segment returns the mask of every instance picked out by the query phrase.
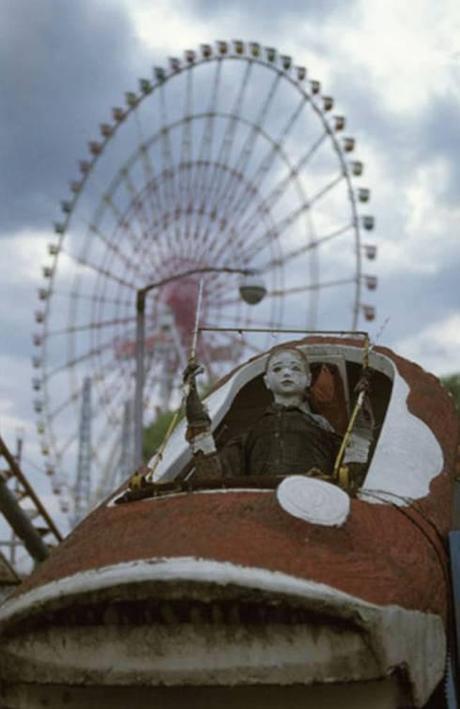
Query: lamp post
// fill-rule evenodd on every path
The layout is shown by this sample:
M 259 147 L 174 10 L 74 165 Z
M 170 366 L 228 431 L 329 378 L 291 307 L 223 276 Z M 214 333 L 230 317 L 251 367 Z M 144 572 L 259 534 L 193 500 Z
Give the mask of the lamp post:
M 169 283 L 193 275 L 211 273 L 235 273 L 244 276 L 244 280 L 240 284 L 239 290 L 242 298 L 247 304 L 256 304 L 262 300 L 266 293 L 266 288 L 255 270 L 224 267 L 202 267 L 190 269 L 149 284 L 137 290 L 136 299 L 136 358 L 134 412 L 134 448 L 135 468 L 139 466 L 142 462 L 143 426 L 143 397 L 145 378 L 145 303 L 147 294 L 151 291 Z

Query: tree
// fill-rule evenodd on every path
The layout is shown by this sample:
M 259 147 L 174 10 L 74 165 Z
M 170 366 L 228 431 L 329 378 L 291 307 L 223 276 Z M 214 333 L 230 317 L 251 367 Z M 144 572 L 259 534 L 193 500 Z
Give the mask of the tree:
M 143 436 L 143 459 L 148 461 L 151 457 L 160 446 L 166 434 L 175 412 L 169 410 L 158 414 L 154 422 L 148 427 L 144 429 Z
M 460 373 L 447 376 L 441 378 L 441 382 L 446 389 L 450 392 L 453 398 L 458 413 L 460 416 Z

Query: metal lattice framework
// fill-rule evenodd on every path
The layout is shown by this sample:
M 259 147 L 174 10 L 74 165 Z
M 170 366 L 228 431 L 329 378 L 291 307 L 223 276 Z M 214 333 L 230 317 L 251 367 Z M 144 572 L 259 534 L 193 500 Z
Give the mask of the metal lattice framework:
M 322 94 L 320 85 L 288 57 L 254 43 L 221 42 L 186 51 L 183 60 L 171 58 L 167 68 L 155 67 L 152 79 L 140 79 L 139 91 L 126 93 L 126 106 L 112 109 L 113 122 L 100 125 L 101 139 L 89 142 L 90 157 L 80 162 L 80 177 L 71 183 L 71 198 L 61 202 L 65 220 L 55 224 L 56 239 L 49 246 L 50 262 L 42 268 L 46 285 L 38 291 L 42 306 L 37 310 L 35 400 L 42 445 L 53 487 L 72 517 L 78 492 L 68 473 L 76 467 L 84 378 L 92 381 L 92 497 L 104 494 L 119 476 L 121 444 L 130 425 L 126 412 L 134 391 L 135 303 L 137 289 L 171 275 L 202 267 L 257 268 L 265 279 L 268 292 L 264 302 L 252 309 L 238 298 L 238 276 L 220 273 L 209 274 L 204 283 L 204 320 L 209 324 L 249 327 L 356 328 L 360 316 L 373 320 L 373 307 L 362 303 L 363 286 L 373 290 L 377 278 L 363 273 L 362 257 L 375 258 L 376 246 L 362 242 L 361 231 L 373 229 L 373 217 L 359 213 L 359 203 L 369 202 L 369 190 L 359 184 L 364 164 L 352 157 L 355 139 L 343 135 L 345 118 L 332 113 L 334 99 Z M 147 420 L 173 400 L 186 358 L 198 284 L 196 279 L 184 278 L 150 293 L 146 315 L 148 370 L 145 406 Z M 272 337 L 211 333 L 201 343 L 200 356 L 211 379 L 219 375 L 236 362 L 274 342 Z
M 16 552 L 22 548 L 26 550 L 31 559 L 35 561 L 42 561 L 48 554 L 50 549 L 62 541 L 61 534 L 51 518 L 47 510 L 23 473 L 20 466 L 22 440 L 18 441 L 19 445 L 15 456 L 10 450 L 0 436 L 0 515 L 11 529 L 10 539 L 0 539 L 0 547 L 6 547 L 9 561 L 18 571 L 19 562 L 25 562 L 17 557 Z

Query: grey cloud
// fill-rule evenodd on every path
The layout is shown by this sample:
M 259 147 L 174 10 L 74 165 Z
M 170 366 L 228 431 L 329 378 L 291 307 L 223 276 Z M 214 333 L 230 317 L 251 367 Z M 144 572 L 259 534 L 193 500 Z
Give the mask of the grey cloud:
M 349 12 L 350 3 L 345 3 L 341 0 L 252 0 L 248 2 L 244 0 L 198 0 L 194 0 L 194 7 L 197 13 L 215 19 L 230 13 L 239 12 L 254 19 L 257 23 L 257 29 L 268 20 L 272 23 L 277 19 L 281 21 L 292 20 L 294 15 L 308 19 L 317 19 L 328 18 L 332 13 L 345 12 L 344 4 Z M 243 28 L 245 32 L 247 28 Z
M 298 34 L 298 30 L 304 26 L 308 31 L 310 48 L 314 50 L 322 44 L 322 30 L 330 23 L 336 22 L 353 11 L 355 4 L 354 0 L 346 2 L 340 0 L 196 0 L 192 0 L 195 13 L 205 21 L 210 20 L 214 23 L 221 23 L 222 35 L 216 39 L 226 39 L 225 28 L 229 21 L 238 20 L 241 27 L 239 35 L 231 38 L 258 41 L 263 45 L 273 44 L 280 52 L 284 51 L 285 42 L 290 40 L 292 35 Z M 263 35 L 273 36 L 274 32 L 278 39 L 267 42 Z
M 440 157 L 446 160 L 450 168 L 450 172 L 448 185 L 443 194 L 443 199 L 452 206 L 458 207 L 460 196 L 460 166 L 458 158 L 458 154 L 460 143 L 460 109 L 457 96 L 450 94 L 438 96 L 435 102 L 430 107 L 426 113 L 421 116 L 415 143 L 417 147 L 416 154 L 417 160 L 427 160 Z
M 116 4 L 95 4 L 88 0 L 69 3 L 57 3 L 52 0 L 43 0 L 39 3 L 16 0 L 4 6 L 1 20 L 0 69 L 5 101 L 0 128 L 0 151 L 2 162 L 2 180 L 0 188 L 4 205 L 1 232 L 13 231 L 20 227 L 40 228 L 48 225 L 54 215 L 55 201 L 66 196 L 68 180 L 77 175 L 76 161 L 87 156 L 87 140 L 96 138 L 98 123 L 108 119 L 111 106 L 122 102 L 124 90 L 135 89 L 137 63 L 150 64 L 137 45 L 128 19 Z
M 458 274 L 456 264 L 450 264 L 443 269 L 433 274 L 402 275 L 394 276 L 390 273 L 382 274 L 376 300 L 379 322 L 383 322 L 386 317 L 390 318 L 387 331 L 382 340 L 391 344 L 419 332 L 430 324 L 443 319 L 459 310 L 451 294 L 458 288 Z

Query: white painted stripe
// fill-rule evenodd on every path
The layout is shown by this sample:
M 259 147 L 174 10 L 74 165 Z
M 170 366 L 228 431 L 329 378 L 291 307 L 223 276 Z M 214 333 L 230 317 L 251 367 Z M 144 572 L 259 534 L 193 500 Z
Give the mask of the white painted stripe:
M 52 600 L 100 590 L 132 583 L 158 580 L 167 581 L 183 581 L 210 582 L 220 585 L 235 584 L 239 586 L 275 593 L 291 595 L 312 600 L 321 600 L 336 606 L 347 604 L 357 604 L 361 607 L 381 611 L 381 607 L 358 598 L 321 583 L 309 581 L 280 572 L 254 567 L 247 567 L 227 562 L 220 562 L 192 557 L 175 557 L 145 559 L 121 563 L 81 572 L 46 584 L 8 601 L 0 607 L 0 623 L 10 619 L 16 615 L 37 606 L 43 606 Z
M 320 583 L 300 579 L 283 573 L 190 557 L 176 558 L 148 559 L 120 564 L 83 572 L 47 584 L 8 601 L 0 609 L 0 625 L 31 612 L 45 610 L 48 603 L 115 587 L 119 589 L 126 584 L 160 581 L 175 583 L 179 581 L 213 583 L 224 586 L 229 584 L 297 598 L 314 611 L 316 609 L 350 620 L 354 625 L 361 626 L 369 638 L 369 646 L 378 659 L 380 666 L 389 674 L 397 667 L 407 667 L 417 707 L 423 704 L 443 675 L 446 650 L 446 639 L 442 619 L 437 615 L 414 610 L 408 610 L 396 605 L 379 606 Z

